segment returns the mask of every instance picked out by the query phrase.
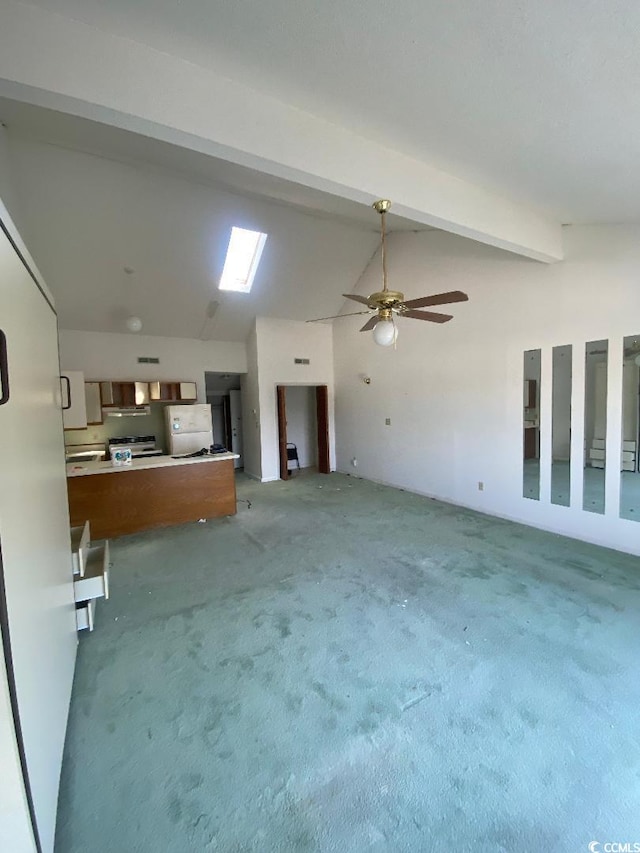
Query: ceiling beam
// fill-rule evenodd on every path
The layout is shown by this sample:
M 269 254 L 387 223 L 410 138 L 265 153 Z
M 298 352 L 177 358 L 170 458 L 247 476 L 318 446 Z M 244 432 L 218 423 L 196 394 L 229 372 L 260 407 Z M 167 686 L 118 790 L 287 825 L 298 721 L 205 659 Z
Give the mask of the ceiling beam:
M 562 259 L 561 225 L 535 211 L 356 134 L 206 69 L 149 47 L 41 9 L 6 0 L 0 15 L 0 95 L 108 124 L 197 151 L 364 204 L 382 196 L 393 199 L 395 214 L 546 263 Z

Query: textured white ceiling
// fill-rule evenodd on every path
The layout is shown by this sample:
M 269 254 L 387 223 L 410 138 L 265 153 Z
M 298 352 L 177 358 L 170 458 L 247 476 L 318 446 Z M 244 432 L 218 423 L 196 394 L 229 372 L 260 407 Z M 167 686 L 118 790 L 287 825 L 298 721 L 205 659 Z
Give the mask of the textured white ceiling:
M 483 0 L 460 0 L 444 3 L 433 0 L 296 0 L 247 0 L 233 3 L 215 0 L 33 0 L 31 3 L 206 66 L 320 116 L 545 211 L 566 222 L 628 221 L 640 219 L 640 171 L 637 167 L 640 118 L 637 94 L 640 82 L 640 5 L 629 0 L 528 0 Z

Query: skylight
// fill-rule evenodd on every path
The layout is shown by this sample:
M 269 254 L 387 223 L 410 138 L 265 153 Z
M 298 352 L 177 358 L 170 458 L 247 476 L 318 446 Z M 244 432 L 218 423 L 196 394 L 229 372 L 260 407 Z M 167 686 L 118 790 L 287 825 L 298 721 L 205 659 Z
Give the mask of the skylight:
M 220 290 L 231 290 L 246 293 L 250 292 L 260 259 L 267 238 L 267 234 L 240 228 L 234 226 L 232 229 L 223 270 L 219 285 Z

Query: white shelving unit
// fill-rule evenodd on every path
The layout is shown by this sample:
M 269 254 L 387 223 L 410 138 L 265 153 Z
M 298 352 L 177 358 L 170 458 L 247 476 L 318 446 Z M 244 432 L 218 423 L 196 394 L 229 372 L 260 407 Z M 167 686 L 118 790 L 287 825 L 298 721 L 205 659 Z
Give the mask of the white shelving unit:
M 72 557 L 74 576 L 74 590 L 77 631 L 86 630 L 93 631 L 94 625 L 96 601 L 99 597 L 109 598 L 109 578 L 110 554 L 108 541 L 91 544 L 89 520 L 83 526 L 71 527 Z

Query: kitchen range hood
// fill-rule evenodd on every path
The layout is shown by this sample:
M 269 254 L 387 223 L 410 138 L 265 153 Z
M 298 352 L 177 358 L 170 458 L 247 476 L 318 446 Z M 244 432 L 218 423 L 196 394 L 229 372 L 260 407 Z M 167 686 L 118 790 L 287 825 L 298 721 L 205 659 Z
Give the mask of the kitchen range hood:
M 104 416 L 113 417 L 128 417 L 145 416 L 150 414 L 150 405 L 140 405 L 138 406 L 108 407 L 103 407 L 102 411 Z

